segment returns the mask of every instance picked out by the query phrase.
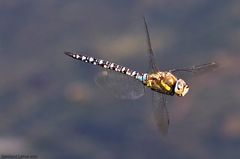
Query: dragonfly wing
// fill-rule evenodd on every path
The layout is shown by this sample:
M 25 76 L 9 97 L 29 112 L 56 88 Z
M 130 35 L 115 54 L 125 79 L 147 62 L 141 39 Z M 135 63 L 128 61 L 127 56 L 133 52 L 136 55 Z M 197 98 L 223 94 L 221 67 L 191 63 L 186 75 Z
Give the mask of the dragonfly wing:
M 216 70 L 219 67 L 217 63 L 213 62 L 210 63 L 203 64 L 201 65 L 197 65 L 190 67 L 182 68 L 178 69 L 174 69 L 170 70 L 170 72 L 177 73 L 188 73 L 197 74 L 209 72 Z
M 152 100 L 153 104 L 155 122 L 159 129 L 159 131 L 162 135 L 166 135 L 168 132 L 169 122 L 169 118 L 166 106 L 166 100 L 165 95 L 155 92 L 153 92 Z M 147 23 L 145 17 L 143 17 L 145 29 L 146 35 L 147 45 L 148 49 L 149 63 L 149 68 L 150 72 L 158 72 L 159 70 L 156 64 L 155 59 L 154 53 L 151 45 L 151 41 Z
M 147 45 L 148 49 L 149 61 L 149 68 L 150 72 L 157 72 L 158 70 L 158 68 L 156 64 L 154 55 L 153 50 L 151 45 L 151 41 L 149 32 L 148 27 L 146 20 L 147 19 L 143 16 L 144 23 L 146 35 Z
M 156 93 L 158 92 L 153 92 L 153 98 L 152 96 L 154 112 L 154 117 L 155 121 L 160 133 L 163 135 L 166 135 L 168 133 L 169 121 L 169 117 L 168 112 L 166 106 L 166 96 L 164 94 Z
M 142 83 L 126 75 L 122 74 L 109 70 L 105 71 L 103 71 L 98 74 L 95 79 L 96 84 L 100 87 L 106 91 L 107 91 L 116 97 L 122 99 L 135 99 L 139 98 L 144 95 L 144 87 Z

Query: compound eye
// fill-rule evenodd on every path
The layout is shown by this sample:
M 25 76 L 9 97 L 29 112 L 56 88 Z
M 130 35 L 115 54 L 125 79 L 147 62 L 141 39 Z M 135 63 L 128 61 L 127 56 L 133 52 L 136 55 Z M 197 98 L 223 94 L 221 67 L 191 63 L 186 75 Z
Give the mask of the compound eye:
M 179 90 L 183 88 L 183 85 L 180 81 L 177 86 L 178 91 Z

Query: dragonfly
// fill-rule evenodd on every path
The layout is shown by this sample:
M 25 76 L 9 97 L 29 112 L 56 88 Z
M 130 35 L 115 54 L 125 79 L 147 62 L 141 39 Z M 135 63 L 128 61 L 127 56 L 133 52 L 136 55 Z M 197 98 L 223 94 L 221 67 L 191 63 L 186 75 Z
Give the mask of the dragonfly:
M 194 66 L 168 70 L 169 71 L 163 71 L 158 68 L 155 61 L 155 56 L 151 45 L 151 41 L 147 23 L 145 17 L 143 17 L 147 43 L 148 50 L 148 54 L 149 62 L 148 61 L 149 68 L 149 72 L 140 72 L 118 64 L 97 58 L 92 57 L 84 54 L 80 52 L 71 52 L 67 51 L 63 52 L 74 59 L 82 61 L 90 64 L 99 66 L 106 69 L 98 74 L 95 80 L 96 84 L 108 91 L 115 96 L 122 99 L 137 99 L 141 97 L 145 94 L 145 89 L 150 87 L 152 94 L 152 100 L 153 110 L 155 121 L 159 131 L 162 135 L 166 135 L 168 132 L 170 122 L 168 113 L 166 105 L 166 96 L 173 96 L 184 97 L 189 91 L 189 85 L 182 79 L 177 76 L 178 73 L 191 73 L 196 74 L 202 72 L 206 72 L 212 70 L 214 70 L 218 65 L 214 62 Z

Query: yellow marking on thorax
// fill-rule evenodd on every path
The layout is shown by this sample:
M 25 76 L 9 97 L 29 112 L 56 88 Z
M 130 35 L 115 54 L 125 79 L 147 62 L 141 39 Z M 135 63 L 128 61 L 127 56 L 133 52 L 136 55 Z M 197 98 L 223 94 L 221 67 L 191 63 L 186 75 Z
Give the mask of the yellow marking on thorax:
M 158 73 L 151 74 L 148 76 L 148 80 L 146 82 L 146 86 L 151 88 L 154 89 L 170 92 L 172 91 L 172 88 L 176 81 L 177 80 L 175 76 L 168 72 L 156 72 Z
M 148 79 L 146 86 L 148 87 L 152 87 L 152 83 L 151 82 L 150 83 Z
M 172 88 L 165 83 L 163 82 L 165 81 L 161 80 L 161 85 L 168 91 L 172 90 L 170 89 Z

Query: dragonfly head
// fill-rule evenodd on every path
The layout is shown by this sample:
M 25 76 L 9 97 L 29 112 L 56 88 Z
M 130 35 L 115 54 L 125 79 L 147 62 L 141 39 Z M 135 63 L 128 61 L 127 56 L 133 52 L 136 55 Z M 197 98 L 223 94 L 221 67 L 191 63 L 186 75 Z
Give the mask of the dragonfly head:
M 184 80 L 180 79 L 178 79 L 175 86 L 174 91 L 177 96 L 184 96 L 188 93 L 189 89 L 189 87 Z

